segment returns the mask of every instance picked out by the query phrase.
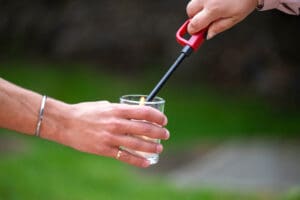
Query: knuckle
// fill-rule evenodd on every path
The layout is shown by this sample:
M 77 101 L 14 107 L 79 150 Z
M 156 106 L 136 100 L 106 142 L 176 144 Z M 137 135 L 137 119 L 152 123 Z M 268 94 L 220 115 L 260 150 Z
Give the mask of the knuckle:
M 164 125 L 164 124 L 167 119 L 166 120 L 164 115 L 160 115 L 160 117 L 159 115 L 157 119 L 159 119 L 157 121 L 159 125 Z
M 220 12 L 220 6 L 218 5 L 214 5 L 207 7 L 207 9 L 206 10 L 208 14 L 215 14 Z
M 192 17 L 194 13 L 193 12 L 192 1 L 190 1 L 187 6 L 186 9 L 187 15 L 190 17 Z
M 130 148 L 138 150 L 140 150 L 141 145 L 136 139 L 132 139 L 129 143 Z
M 123 124 L 122 125 L 122 129 L 124 133 L 122 134 L 126 134 L 126 132 L 130 132 L 134 130 L 135 130 L 135 126 L 134 123 L 130 122 L 132 121 L 128 121 Z
M 142 139 L 135 138 L 130 141 L 130 146 L 129 144 L 130 148 L 131 148 L 135 150 L 143 151 L 145 152 L 156 153 L 157 149 L 157 144 L 150 142 L 145 141 L 145 139 L 141 138 Z
M 231 26 L 239 22 L 241 20 L 239 18 L 235 17 L 231 18 L 231 20 L 229 26 Z
M 158 128 L 156 135 L 157 138 L 162 139 L 166 139 L 167 135 L 166 137 L 167 133 L 166 135 L 166 130 L 162 128 Z
M 165 134 L 166 136 L 164 128 L 157 126 L 159 125 L 154 125 L 150 124 L 152 125 L 148 125 L 148 130 L 145 130 L 145 134 L 146 134 L 152 138 L 156 138 L 161 139 L 165 138 Z
M 147 151 L 153 153 L 157 153 L 157 145 L 159 144 L 154 143 L 150 143 L 145 147 L 147 147 Z
M 144 108 L 147 113 L 151 113 L 156 111 L 156 109 L 152 107 L 148 106 L 144 106 Z
M 127 105 L 125 104 L 115 104 L 114 106 L 114 110 L 117 112 L 127 112 L 128 110 Z
M 142 127 L 139 129 L 141 129 L 141 133 L 145 135 L 145 134 L 148 135 L 152 135 L 153 130 L 151 126 L 150 128 L 150 125 L 146 123 L 144 123 Z
M 107 133 L 104 135 L 103 136 L 102 140 L 104 144 L 110 144 L 114 143 L 115 139 L 115 136 L 113 134 Z
M 191 20 L 190 24 L 189 25 L 191 30 L 195 30 L 197 28 L 198 24 L 196 20 Z
M 100 106 L 102 106 L 104 104 L 109 104 L 110 102 L 106 100 L 101 100 L 103 101 L 97 101 L 96 103 Z
M 112 132 L 116 132 L 122 128 L 123 126 L 121 122 L 119 121 L 121 120 L 114 119 L 110 119 L 108 122 L 107 127 L 108 125 L 108 130 Z
M 212 23 L 216 20 L 220 19 L 220 18 L 219 14 L 215 11 L 214 12 L 213 8 L 209 8 L 204 10 L 204 14 L 200 17 L 202 21 L 203 22 L 204 22 L 206 26 Z
M 151 153 L 157 153 L 157 146 L 158 144 L 154 142 L 150 141 L 152 140 L 148 138 L 147 139 L 143 139 L 143 141 L 139 142 L 139 147 L 138 145 L 139 150 Z
M 132 155 L 126 151 L 122 151 L 122 153 L 120 157 L 121 160 L 127 162 L 131 160 Z
M 122 114 L 122 107 L 116 106 L 118 105 L 114 105 L 107 111 L 109 111 L 111 115 L 116 116 L 118 116 L 121 112 Z
M 145 106 L 141 107 L 141 109 L 139 111 L 141 115 L 147 118 L 147 117 L 151 116 L 151 115 L 153 111 L 151 107 L 147 106 Z
M 122 116 L 123 113 L 127 113 L 131 110 L 130 109 L 129 105 L 123 104 L 113 104 L 110 111 L 113 116 Z

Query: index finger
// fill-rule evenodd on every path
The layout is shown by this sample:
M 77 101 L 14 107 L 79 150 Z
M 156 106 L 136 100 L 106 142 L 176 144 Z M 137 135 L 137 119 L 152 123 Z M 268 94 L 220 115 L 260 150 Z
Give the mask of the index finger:
M 156 109 L 149 106 L 132 105 L 120 104 L 119 107 L 119 116 L 123 118 L 130 119 L 141 120 L 145 120 L 149 122 L 159 124 L 157 125 L 165 126 L 167 123 L 167 118 L 163 113 Z
M 203 9 L 203 5 L 202 0 L 193 0 L 189 2 L 186 8 L 187 16 L 188 14 L 189 18 L 191 18 Z
M 214 13 L 211 12 L 207 9 L 203 9 L 203 10 L 196 14 L 191 20 L 188 26 L 188 31 L 190 34 L 194 34 L 202 30 L 206 27 L 207 27 L 217 18 Z

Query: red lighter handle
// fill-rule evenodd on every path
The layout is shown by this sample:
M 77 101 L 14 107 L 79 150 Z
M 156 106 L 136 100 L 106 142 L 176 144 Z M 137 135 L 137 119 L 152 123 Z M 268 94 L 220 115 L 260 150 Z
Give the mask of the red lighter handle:
M 183 37 L 187 32 L 187 27 L 190 21 L 190 19 L 188 19 L 179 29 L 176 34 L 176 38 L 178 43 L 183 46 L 189 45 L 187 46 L 189 46 L 195 51 L 199 48 L 204 41 L 206 36 L 207 28 L 204 29 L 193 35 L 187 40 L 184 38 Z

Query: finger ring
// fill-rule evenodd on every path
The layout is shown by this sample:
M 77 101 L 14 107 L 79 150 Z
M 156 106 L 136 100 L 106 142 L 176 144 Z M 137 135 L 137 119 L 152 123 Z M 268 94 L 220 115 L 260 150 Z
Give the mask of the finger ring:
M 122 152 L 121 150 L 118 150 L 116 157 L 117 161 L 120 157 Z

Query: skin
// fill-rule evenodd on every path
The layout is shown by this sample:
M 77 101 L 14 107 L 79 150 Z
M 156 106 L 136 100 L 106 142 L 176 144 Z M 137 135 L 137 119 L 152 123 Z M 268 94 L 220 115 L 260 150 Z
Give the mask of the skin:
M 167 124 L 167 119 L 165 115 L 154 108 L 143 106 L 120 104 L 110 103 L 106 101 L 91 102 L 87 102 L 75 104 L 69 104 L 50 98 L 46 101 L 43 119 L 40 131 L 40 137 L 46 139 L 68 146 L 80 151 L 88 153 L 116 158 L 120 145 L 131 149 L 153 153 L 161 153 L 163 149 L 162 145 L 143 140 L 132 135 L 142 135 L 153 138 L 164 139 L 169 139 L 169 131 L 163 127 Z M 34 92 L 22 88 L 0 78 L 0 127 L 13 130 L 30 135 L 34 135 L 36 127 L 42 96 Z M 125 151 L 121 151 L 119 160 L 138 167 L 148 167 L 149 163 L 146 159 L 133 155 Z M 137 120 L 146 120 L 144 121 L 135 121 Z
M 207 35 L 207 39 L 211 39 L 216 35 L 224 31 L 229 29 L 247 17 L 250 13 L 254 11 L 258 3 L 258 0 L 245 0 L 241 1 L 235 0 L 193 0 L 188 3 L 186 10 L 188 15 L 191 20 L 190 24 L 188 26 L 188 31 L 190 34 L 194 34 L 198 32 L 208 26 L 209 26 Z

